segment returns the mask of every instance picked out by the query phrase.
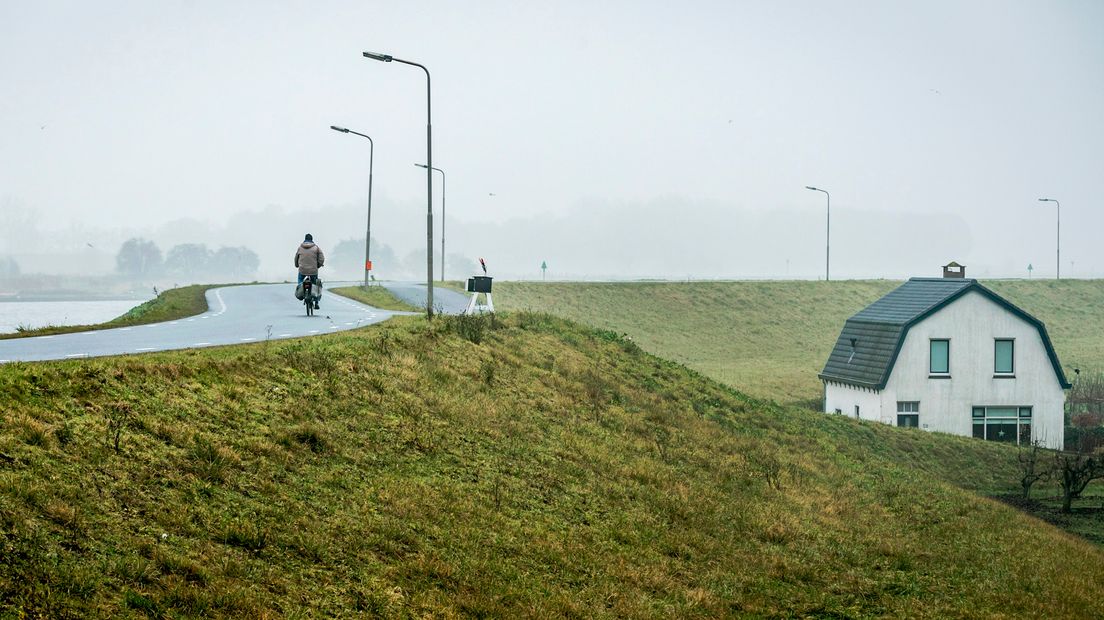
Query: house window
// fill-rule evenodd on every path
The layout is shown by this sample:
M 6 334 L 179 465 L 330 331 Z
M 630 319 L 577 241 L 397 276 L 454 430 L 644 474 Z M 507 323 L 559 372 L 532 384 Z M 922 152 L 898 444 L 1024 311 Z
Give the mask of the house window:
M 996 339 L 994 353 L 994 369 L 996 374 L 1012 374 L 1014 371 L 1014 340 L 1010 339 Z
M 855 405 L 854 409 L 855 415 L 856 418 L 860 418 L 860 407 L 859 405 Z
M 930 342 L 930 373 L 936 375 L 944 375 L 949 374 L 949 340 L 945 339 L 932 339 Z
M 1032 407 L 998 406 L 978 406 L 972 408 L 973 437 L 985 440 L 1027 445 L 1031 443 Z
M 915 428 L 919 427 L 919 401 L 897 401 L 897 425 L 900 427 L 908 427 Z

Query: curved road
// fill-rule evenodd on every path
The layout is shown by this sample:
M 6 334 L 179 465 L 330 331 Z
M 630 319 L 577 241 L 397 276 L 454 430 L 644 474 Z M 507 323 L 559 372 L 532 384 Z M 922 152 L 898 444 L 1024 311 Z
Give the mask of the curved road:
M 377 309 L 328 292 L 324 292 L 320 308 L 312 318 L 306 316 L 303 304 L 293 297 L 294 284 L 283 284 L 234 286 L 208 290 L 206 294 L 209 310 L 200 315 L 162 323 L 58 335 L 0 340 L 0 363 L 20 361 L 36 361 L 105 356 L 234 344 L 307 336 L 351 329 L 383 321 L 395 315 L 404 313 Z
M 434 307 L 435 312 L 446 314 L 460 314 L 465 311 L 470 300 L 469 295 L 450 289 L 434 285 Z M 415 307 L 425 308 L 427 293 L 427 286 L 421 283 L 388 281 L 380 283 L 396 297 Z

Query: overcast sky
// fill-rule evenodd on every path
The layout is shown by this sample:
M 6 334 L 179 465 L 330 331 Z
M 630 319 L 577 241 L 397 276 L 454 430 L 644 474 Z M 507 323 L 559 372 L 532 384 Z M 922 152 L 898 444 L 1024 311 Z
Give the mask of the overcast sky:
M 1055 206 L 1036 201 L 1050 195 L 1062 201 L 1063 274 L 1104 276 L 1104 186 L 1104 2 L 931 1 L 875 2 L 250 2 L 214 1 L 64 2 L 0 0 L 0 209 L 35 214 L 44 229 L 72 226 L 152 230 L 185 216 L 222 227 L 235 215 L 275 206 L 295 211 L 365 202 L 368 141 L 328 130 L 335 123 L 374 136 L 376 206 L 405 211 L 379 214 L 380 222 L 401 221 L 404 238 L 383 239 L 400 249 L 424 243 L 425 174 L 412 165 L 425 158 L 425 77 L 417 68 L 362 58 L 365 49 L 425 63 L 433 77 L 434 164 L 446 170 L 449 223 L 473 236 L 483 221 L 514 237 L 509 246 L 553 248 L 568 241 L 541 237 L 540 221 L 602 222 L 618 246 L 633 248 L 633 234 L 648 222 L 628 222 L 637 204 L 645 217 L 659 206 L 711 229 L 708 239 L 774 212 L 794 218 L 792 244 L 810 249 L 807 256 L 790 253 L 796 273 L 817 277 L 822 265 L 824 196 L 803 188 L 812 184 L 832 191 L 834 252 L 838 246 L 841 275 L 878 276 L 877 263 L 894 257 L 845 254 L 881 234 L 877 247 L 939 245 L 899 227 L 881 230 L 855 222 L 926 222 L 923 234 L 946 238 L 946 253 L 993 275 L 1018 275 L 1032 261 L 1039 275 L 1054 271 Z M 699 243 L 689 230 L 666 239 L 667 264 Z M 730 265 L 705 275 L 751 276 L 737 250 Z M 893 270 L 930 274 L 934 258 L 922 253 L 924 263 Z M 327 224 L 356 235 L 363 221 Z M 450 236 L 449 241 L 476 253 L 473 240 Z M 8 253 L 19 233 L 5 230 Z M 287 231 L 291 248 L 301 230 Z

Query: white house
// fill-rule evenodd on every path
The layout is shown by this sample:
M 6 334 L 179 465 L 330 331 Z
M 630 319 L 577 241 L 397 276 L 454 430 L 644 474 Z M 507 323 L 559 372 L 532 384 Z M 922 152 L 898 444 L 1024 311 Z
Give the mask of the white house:
M 1070 388 L 1043 323 L 972 279 L 946 274 L 944 278 L 913 278 L 847 320 L 820 377 L 825 384 L 824 411 L 854 416 L 861 419 L 1004 442 L 1025 443 L 1038 440 L 1049 448 L 1063 448 L 1065 389 Z

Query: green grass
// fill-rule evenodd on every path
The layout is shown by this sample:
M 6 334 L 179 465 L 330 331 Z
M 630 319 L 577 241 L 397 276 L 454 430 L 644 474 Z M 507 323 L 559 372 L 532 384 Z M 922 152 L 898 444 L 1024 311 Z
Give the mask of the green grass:
M 398 311 L 407 311 L 416 312 L 421 310 L 401 300 L 395 296 L 383 286 L 377 285 L 366 288 L 357 286 L 342 287 L 330 290 L 332 292 L 379 309 Z
M 973 492 L 1000 493 L 1015 487 L 1015 453 L 1004 446 L 827 416 L 748 397 L 674 363 L 643 353 L 634 341 L 539 314 L 519 313 L 506 317 L 407 317 L 348 333 L 246 346 L 91 360 L 0 367 L 0 617 L 492 616 L 497 617 L 1101 617 L 1104 613 L 1104 552 L 1085 542 Z
M 628 335 L 650 352 L 679 362 L 755 396 L 811 407 L 820 407 L 822 387 L 817 377 L 846 318 L 900 284 L 893 281 L 839 281 L 835 282 L 704 282 L 682 283 L 532 283 L 498 282 L 498 307 L 543 310 Z M 1075 378 L 1074 367 L 1090 373 L 1104 369 L 1104 318 L 1097 309 L 1104 307 L 1104 282 L 1079 280 L 996 280 L 982 283 L 1043 321 L 1069 378 Z M 1054 484 L 1039 484 L 1035 501 L 1014 503 L 1034 515 L 1089 540 L 1104 544 L 1104 511 L 1096 509 L 1104 497 L 1104 484 L 1098 482 L 1089 488 L 1072 515 L 1059 514 Z
M 837 281 L 833 282 L 779 281 L 763 282 L 620 283 L 496 283 L 496 305 L 503 310 L 528 309 L 547 312 L 628 335 L 648 351 L 679 362 L 748 393 L 785 402 L 819 403 L 823 388 L 818 376 L 846 319 L 900 284 L 896 281 Z M 1104 282 L 1077 280 L 983 281 L 990 288 L 1045 322 L 1062 364 L 1072 377 L 1072 368 L 1104 370 L 1104 315 L 1095 310 L 1104 307 Z
M 820 282 L 794 281 L 782 282 L 602 283 L 496 283 L 496 306 L 504 310 L 530 309 L 544 311 L 627 335 L 648 351 L 683 364 L 750 394 L 785 402 L 819 400 L 822 388 L 818 376 L 846 318 L 900 284 L 892 281 L 860 281 Z
M 1005 297 L 1045 323 L 1060 360 L 1070 378 L 1074 377 L 1073 369 L 1078 368 L 1084 371 L 1096 372 L 1104 370 L 1104 315 L 1101 311 L 1104 306 L 1104 280 L 1009 280 L 982 282 L 988 287 Z
M 208 309 L 205 294 L 208 289 L 224 285 L 192 285 L 163 291 L 155 298 L 139 305 L 122 315 L 105 323 L 93 325 L 51 326 L 33 329 L 22 329 L 16 333 L 0 334 L 0 339 L 19 338 L 80 332 L 93 330 L 146 324 L 173 320 L 203 313 Z

